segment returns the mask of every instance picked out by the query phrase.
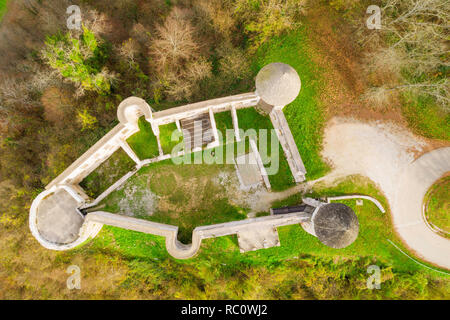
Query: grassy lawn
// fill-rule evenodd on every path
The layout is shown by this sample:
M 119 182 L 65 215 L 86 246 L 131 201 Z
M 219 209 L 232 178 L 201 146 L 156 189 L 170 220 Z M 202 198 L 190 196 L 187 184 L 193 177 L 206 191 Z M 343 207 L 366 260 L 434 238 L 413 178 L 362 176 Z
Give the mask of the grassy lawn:
M 164 154 L 171 154 L 172 149 L 178 144 L 182 142 L 182 137 L 181 137 L 176 141 L 172 141 L 172 133 L 177 130 L 177 127 L 175 123 L 170 123 L 168 124 L 159 126 L 160 134 L 160 138 L 161 146 L 163 150 Z
M 402 111 L 410 127 L 417 133 L 426 137 L 430 138 L 446 140 L 450 140 L 450 113 L 443 111 L 441 107 L 437 106 L 430 97 L 426 97 L 420 96 L 418 97 L 411 94 L 404 94 L 404 100 L 403 102 Z
M 0 0 L 0 21 L 1 21 L 3 16 L 6 12 L 6 8 L 8 0 Z
M 144 117 L 140 117 L 138 123 L 139 127 L 140 131 L 139 131 L 127 139 L 127 142 L 139 158 L 141 160 L 157 157 L 159 154 L 158 146 L 156 137 L 153 133 L 150 123 L 146 121 Z
M 95 198 L 97 197 L 120 178 L 128 172 L 132 170 L 136 163 L 128 157 L 128 155 L 120 148 L 115 152 L 97 168 L 81 181 L 80 185 L 90 197 Z
M 221 184 L 219 175 L 223 172 L 234 174 L 234 166 L 214 164 L 210 165 L 189 164 L 175 165 L 170 159 L 152 164 L 143 168 L 125 183 L 123 187 L 110 194 L 102 203 L 106 205 L 104 210 L 118 214 L 124 207 L 126 212 L 120 212 L 124 214 L 131 214 L 136 217 L 167 224 L 179 226 L 179 239 L 184 242 L 190 243 L 193 229 L 198 226 L 237 220 L 246 218 L 247 210 L 232 204 L 228 201 L 226 188 Z M 153 207 L 149 207 L 149 202 L 154 202 Z
M 425 212 L 428 222 L 442 230 L 450 233 L 450 176 L 448 176 L 443 178 L 434 184 L 427 193 L 424 202 L 426 205 L 426 212 Z M 450 237 L 448 234 L 442 233 L 448 237 Z
M 168 255 L 163 238 L 113 227 L 104 227 L 101 232 L 94 240 L 72 252 L 65 254 L 108 252 L 107 256 L 118 253 L 125 258 L 129 269 L 127 276 L 120 285 L 132 291 L 146 290 L 156 293 L 159 298 L 222 299 L 354 299 L 445 298 L 449 291 L 449 277 L 426 269 L 410 260 L 387 242 L 387 238 L 401 246 L 393 231 L 389 211 L 383 214 L 370 202 L 364 201 L 363 206 L 356 206 L 354 200 L 344 201 L 356 211 L 360 225 L 360 232 L 357 240 L 347 248 L 338 250 L 324 246 L 314 237 L 303 231 L 299 224 L 278 228 L 282 246 L 240 254 L 235 236 L 222 237 L 203 241 L 199 255 L 193 259 L 177 260 Z M 321 195 L 338 195 L 352 193 L 362 193 L 374 196 L 386 207 L 386 200 L 370 181 L 356 176 L 342 181 L 332 188 L 319 187 L 314 191 Z M 374 264 L 381 268 L 381 290 L 367 290 L 366 283 L 368 276 L 367 267 Z M 294 196 L 275 204 L 274 206 L 298 203 L 301 196 Z M 188 174 L 185 170 L 179 173 Z
M 327 165 L 321 159 L 320 154 L 325 117 L 323 107 L 319 99 L 319 93 L 323 84 L 322 76 L 325 72 L 312 62 L 311 55 L 313 53 L 309 46 L 306 27 L 303 27 L 287 35 L 275 38 L 265 44 L 258 50 L 256 59 L 253 65 L 253 70 L 255 75 L 264 65 L 274 62 L 282 62 L 291 65 L 298 73 L 302 82 L 302 86 L 299 96 L 290 104 L 283 109 L 290 128 L 307 171 L 307 179 L 311 180 L 324 175 L 329 169 Z

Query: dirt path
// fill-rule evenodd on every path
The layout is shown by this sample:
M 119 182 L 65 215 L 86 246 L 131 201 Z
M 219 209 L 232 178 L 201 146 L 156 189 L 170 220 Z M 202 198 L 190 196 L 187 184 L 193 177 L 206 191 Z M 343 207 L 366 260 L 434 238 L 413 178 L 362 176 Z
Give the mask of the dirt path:
M 306 188 L 306 184 L 300 184 L 280 192 L 268 192 L 267 190 L 263 190 L 256 193 L 257 198 L 256 201 L 252 201 L 251 205 L 252 213 L 267 212 L 272 206 L 272 202 L 280 200 L 285 199 L 290 196 L 299 193 L 303 193 Z
M 229 197 L 230 202 L 236 205 L 251 209 L 248 215 L 249 218 L 253 217 L 260 212 L 268 212 L 272 206 L 273 201 L 285 199 L 288 197 L 297 193 L 303 193 L 307 190 L 308 186 L 307 184 L 299 184 L 280 192 L 269 191 L 262 185 L 256 189 L 248 191 L 244 191 L 240 189 L 240 185 L 235 176 L 234 173 L 232 175 L 223 173 L 221 178 L 227 180 L 226 192 Z
M 380 186 L 388 198 L 392 199 L 397 189 L 399 175 L 403 167 L 412 162 L 417 154 L 421 154 L 426 146 L 425 141 L 406 130 L 391 123 L 378 121 L 367 123 L 345 118 L 333 118 L 328 124 L 324 134 L 324 148 L 322 154 L 324 158 L 330 161 L 334 170 L 326 179 L 354 174 L 360 174 L 368 177 Z
M 441 267 L 450 268 L 450 241 L 434 234 L 426 225 L 421 214 L 422 201 L 426 191 L 433 182 L 450 169 L 450 148 L 443 148 L 427 153 L 415 161 L 416 155 L 428 150 L 429 146 L 425 140 L 394 124 L 380 121 L 368 123 L 342 118 L 335 118 L 330 121 L 325 131 L 323 156 L 330 161 L 334 169 L 330 174 L 320 180 L 331 181 L 336 178 L 353 174 L 360 174 L 366 176 L 375 182 L 385 194 L 391 207 L 394 225 L 400 236 L 408 246 L 424 259 Z

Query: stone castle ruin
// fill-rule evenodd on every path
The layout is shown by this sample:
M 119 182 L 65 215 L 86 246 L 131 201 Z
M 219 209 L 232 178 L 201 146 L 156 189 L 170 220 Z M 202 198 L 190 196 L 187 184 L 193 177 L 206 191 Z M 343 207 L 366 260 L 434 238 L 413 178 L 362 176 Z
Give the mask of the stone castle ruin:
M 137 97 L 130 97 L 121 102 L 117 111 L 119 123 L 50 183 L 34 200 L 30 208 L 29 226 L 34 237 L 46 248 L 56 250 L 66 250 L 76 247 L 90 238 L 95 237 L 104 224 L 165 237 L 167 250 L 175 258 L 183 259 L 193 257 L 199 249 L 202 239 L 236 234 L 241 252 L 250 251 L 279 245 L 277 227 L 287 225 L 301 223 L 305 230 L 317 236 L 322 243 L 337 248 L 347 246 L 356 239 L 358 232 L 358 220 L 350 208 L 341 204 L 330 204 L 305 198 L 306 204 L 272 210 L 269 216 L 198 227 L 193 230 L 192 244 L 186 245 L 177 240 L 178 227 L 101 211 L 85 213 L 116 189 L 141 168 L 149 164 L 171 158 L 171 154 L 164 154 L 159 138 L 159 126 L 173 122 L 183 134 L 185 143 L 190 146 L 193 152 L 216 147 L 220 144 L 214 117 L 214 112 L 231 111 L 236 141 L 241 140 L 236 109 L 255 107 L 268 114 L 276 132 L 295 182 L 300 183 L 305 180 L 306 170 L 282 110 L 298 96 L 301 86 L 300 77 L 291 66 L 281 63 L 271 63 L 260 70 L 256 78 L 256 91 L 242 94 L 199 102 L 156 112 L 142 99 Z M 117 181 L 95 199 L 91 199 L 78 184 L 120 148 L 136 163 L 136 167 Z M 138 120 L 141 116 L 149 122 L 158 142 L 159 155 L 155 158 L 141 160 L 127 143 L 127 138 L 139 131 Z M 255 141 L 250 143 L 257 166 L 266 187 L 270 190 L 270 183 L 261 161 Z M 206 130 L 198 132 L 193 128 L 199 121 Z M 178 156 L 190 151 L 179 151 Z M 241 183 L 245 183 L 245 177 L 240 177 Z

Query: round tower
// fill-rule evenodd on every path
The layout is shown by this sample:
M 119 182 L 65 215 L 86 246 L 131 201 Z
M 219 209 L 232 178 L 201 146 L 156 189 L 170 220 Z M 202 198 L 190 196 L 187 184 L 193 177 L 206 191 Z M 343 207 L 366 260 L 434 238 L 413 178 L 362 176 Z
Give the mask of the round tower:
M 150 106 L 146 102 L 144 99 L 132 96 L 122 101 L 119 105 L 117 111 L 117 115 L 120 122 L 121 123 L 127 126 L 138 128 L 138 121 L 139 117 L 144 116 L 147 121 L 151 123 L 152 117 L 152 110 Z
M 271 63 L 263 67 L 258 73 L 256 77 L 256 94 L 267 104 L 277 108 L 281 108 L 295 100 L 299 93 L 301 88 L 301 80 L 296 70 L 287 64 L 276 62 L 278 63 Z
M 346 247 L 355 241 L 358 235 L 359 229 L 359 223 L 357 217 L 351 208 L 341 203 L 329 203 L 319 207 L 312 217 L 312 223 L 315 235 L 324 244 L 330 247 L 338 249 Z

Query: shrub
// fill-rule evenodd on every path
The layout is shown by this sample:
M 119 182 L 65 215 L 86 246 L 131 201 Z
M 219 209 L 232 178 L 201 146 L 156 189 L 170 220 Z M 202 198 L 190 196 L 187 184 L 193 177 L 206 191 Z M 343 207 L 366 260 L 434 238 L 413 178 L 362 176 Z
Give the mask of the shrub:
M 87 109 L 82 110 L 84 111 L 79 111 L 77 114 L 77 121 L 81 124 L 82 128 L 82 131 L 86 129 L 92 129 L 97 122 L 97 119 L 93 116 L 88 113 Z
M 439 0 L 429 0 L 425 1 L 415 0 L 396 1 L 392 0 L 385 0 L 383 9 L 383 25 L 379 32 L 363 38 L 366 46 L 373 45 L 374 34 L 382 37 L 381 45 L 368 54 L 368 63 L 377 68 L 382 68 L 391 73 L 399 81 L 389 87 L 389 91 L 396 91 L 403 94 L 411 93 L 417 96 L 425 95 L 430 97 L 447 112 L 449 111 L 448 105 L 449 101 L 448 60 L 448 31 L 447 22 L 450 18 L 449 9 L 450 5 Z M 360 32 L 367 32 L 365 25 L 361 25 Z
M 268 40 L 285 32 L 299 26 L 298 20 L 303 6 L 303 1 L 293 0 L 237 0 L 234 14 L 242 21 L 246 32 L 250 39 L 250 51 L 254 52 L 262 44 Z
M 103 66 L 107 56 L 106 47 L 100 44 L 94 33 L 84 26 L 82 32 L 77 38 L 73 33 L 59 34 L 52 36 L 48 36 L 45 42 L 45 46 L 42 52 L 42 57 L 51 67 L 59 72 L 61 76 L 71 81 L 77 85 L 79 94 L 84 93 L 84 90 L 93 91 L 103 94 L 109 94 L 112 82 L 115 76 Z

